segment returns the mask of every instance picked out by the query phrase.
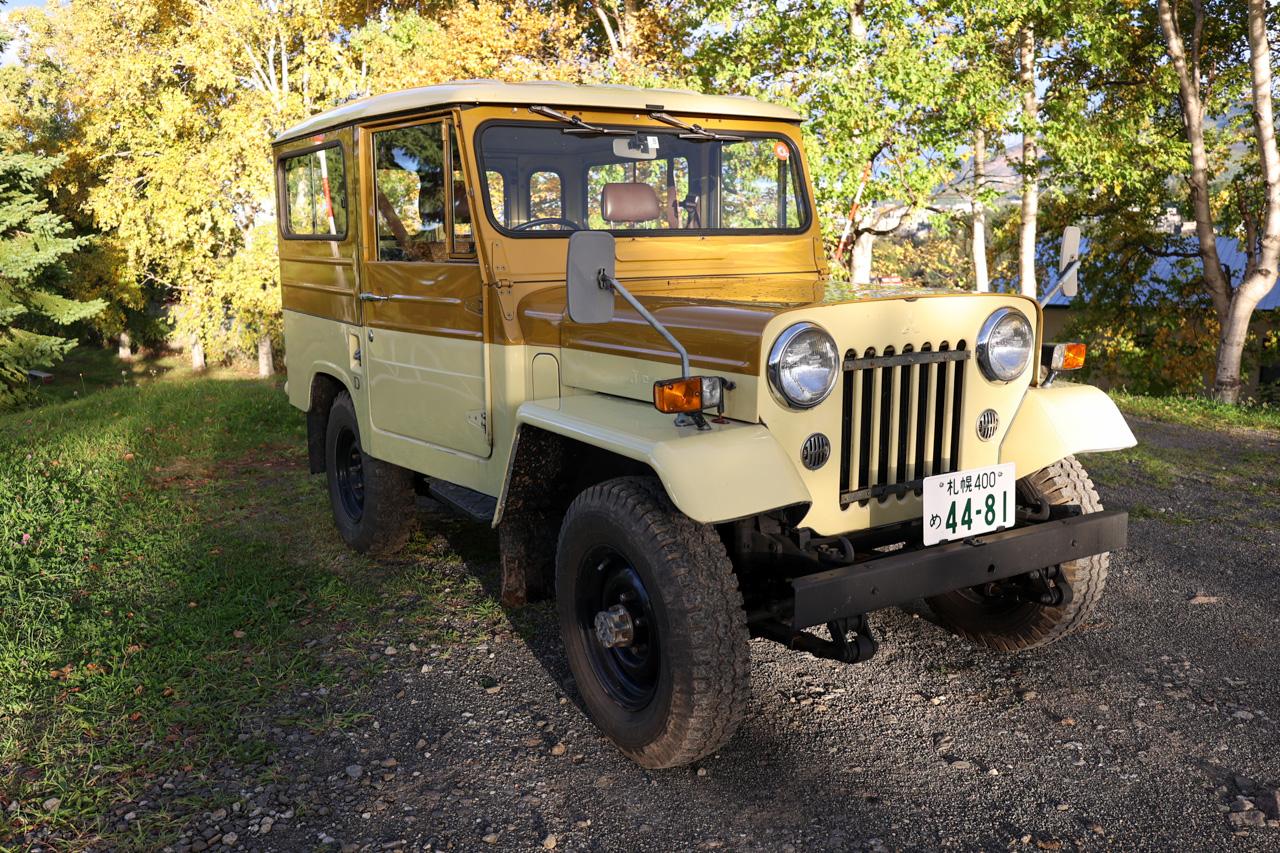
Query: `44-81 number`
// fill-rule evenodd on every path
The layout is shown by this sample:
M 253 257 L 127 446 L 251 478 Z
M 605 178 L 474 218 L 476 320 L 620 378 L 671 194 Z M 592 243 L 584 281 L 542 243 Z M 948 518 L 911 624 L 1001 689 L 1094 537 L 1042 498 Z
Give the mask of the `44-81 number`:
M 1008 495 L 1005 491 L 1002 495 L 988 494 L 975 507 L 973 498 L 964 498 L 962 511 L 957 512 L 960 501 L 952 501 L 944 523 L 945 529 L 953 534 L 973 527 L 975 516 L 981 519 L 981 524 L 988 528 L 1008 525 Z

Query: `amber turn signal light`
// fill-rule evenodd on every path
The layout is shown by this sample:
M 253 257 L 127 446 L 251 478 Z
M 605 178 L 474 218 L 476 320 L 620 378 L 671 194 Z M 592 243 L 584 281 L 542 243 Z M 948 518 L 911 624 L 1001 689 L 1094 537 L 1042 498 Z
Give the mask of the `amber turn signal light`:
M 1054 371 L 1068 371 L 1080 369 L 1085 365 L 1086 345 L 1082 343 L 1052 343 L 1043 345 L 1041 363 Z
M 692 376 L 655 382 L 653 388 L 654 405 L 660 412 L 672 414 L 700 412 L 706 409 L 717 407 L 721 404 L 723 397 L 723 382 L 719 377 Z

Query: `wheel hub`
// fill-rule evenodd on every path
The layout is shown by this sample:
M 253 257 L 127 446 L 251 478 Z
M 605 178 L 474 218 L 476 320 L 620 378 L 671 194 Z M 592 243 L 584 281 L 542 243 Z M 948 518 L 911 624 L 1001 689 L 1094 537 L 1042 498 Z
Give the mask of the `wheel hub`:
M 631 646 L 635 638 L 635 624 L 631 615 L 624 605 L 620 603 L 597 613 L 594 620 L 594 629 L 601 644 L 608 648 L 621 648 Z

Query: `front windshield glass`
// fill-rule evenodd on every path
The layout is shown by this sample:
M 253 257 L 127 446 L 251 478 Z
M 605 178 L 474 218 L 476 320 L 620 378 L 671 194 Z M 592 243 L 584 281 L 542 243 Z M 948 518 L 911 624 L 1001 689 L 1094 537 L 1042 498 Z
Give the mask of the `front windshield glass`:
M 493 223 L 514 234 L 543 234 L 588 229 L 649 235 L 696 232 L 762 233 L 796 231 L 807 227 L 809 216 L 795 148 L 782 136 L 734 134 L 735 139 L 681 138 L 682 130 L 642 128 L 633 136 L 565 133 L 563 124 L 489 124 L 479 132 L 479 145 L 487 207 Z

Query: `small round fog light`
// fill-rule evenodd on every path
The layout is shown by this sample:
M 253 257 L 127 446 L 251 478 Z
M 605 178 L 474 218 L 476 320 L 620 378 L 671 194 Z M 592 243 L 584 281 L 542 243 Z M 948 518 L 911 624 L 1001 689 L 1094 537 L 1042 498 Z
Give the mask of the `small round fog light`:
M 801 461 L 808 470 L 816 470 L 822 467 L 830 458 L 831 446 L 829 439 L 822 433 L 814 433 L 805 440 L 801 452 Z

